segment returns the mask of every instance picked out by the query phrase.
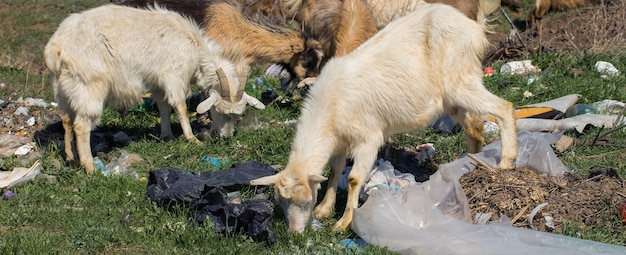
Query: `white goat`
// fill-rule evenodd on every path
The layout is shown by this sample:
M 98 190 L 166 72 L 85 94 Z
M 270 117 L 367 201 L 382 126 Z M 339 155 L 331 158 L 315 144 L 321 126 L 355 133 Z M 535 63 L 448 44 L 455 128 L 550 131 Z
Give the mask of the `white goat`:
M 338 181 L 344 169 L 346 158 L 354 158 L 354 165 L 348 178 L 349 188 L 346 208 L 342 218 L 334 225 L 336 230 L 346 229 L 352 221 L 353 209 L 358 206 L 358 195 L 376 158 L 379 149 L 391 135 L 426 127 L 432 121 L 446 112 L 463 125 L 469 153 L 479 152 L 483 144 L 481 116 L 494 116 L 501 128 L 502 150 L 499 168 L 512 169 L 517 155 L 517 137 L 512 104 L 488 91 L 482 84 L 481 58 L 488 43 L 482 27 L 452 7 L 441 4 L 423 4 L 415 11 L 392 22 L 358 48 L 347 55 L 331 59 L 323 70 L 304 103 L 297 126 L 297 131 L 287 167 L 275 175 L 252 180 L 251 185 L 274 185 L 275 198 L 284 209 L 290 232 L 302 232 L 310 221 L 320 183 L 327 179 L 322 175 L 326 163 L 331 159 L 331 175 L 326 195 L 314 211 L 315 217 L 329 217 L 334 206 Z
M 201 31 L 195 23 L 175 13 L 156 6 L 150 10 L 145 10 L 113 5 L 105 5 L 80 13 L 71 15 L 62 22 L 45 47 L 44 54 L 45 63 L 54 75 L 53 87 L 56 100 L 62 113 L 62 120 L 65 131 L 64 137 L 66 160 L 73 161 L 75 156 L 72 146 L 75 132 L 76 140 L 76 148 L 81 164 L 88 173 L 95 171 L 90 145 L 90 131 L 99 124 L 104 106 L 123 107 L 131 107 L 141 102 L 141 97 L 144 92 L 150 92 L 159 109 L 161 118 L 161 137 L 168 139 L 173 139 L 170 120 L 172 106 L 178 115 L 185 139 L 199 143 L 190 127 L 185 100 L 190 93 L 190 83 L 195 82 L 204 91 L 209 89 L 222 91 L 218 83 L 239 84 L 239 78 L 235 74 L 235 69 L 232 63 L 220 57 L 221 49 L 218 44 L 202 36 Z M 223 70 L 228 81 L 220 81 L 217 72 L 218 68 Z M 253 104 L 257 102 L 246 96 Z

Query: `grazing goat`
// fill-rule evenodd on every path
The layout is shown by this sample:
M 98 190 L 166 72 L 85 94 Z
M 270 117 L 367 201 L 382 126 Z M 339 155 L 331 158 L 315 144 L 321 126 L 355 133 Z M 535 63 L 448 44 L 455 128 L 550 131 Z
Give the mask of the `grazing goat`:
M 483 143 L 481 116 L 494 116 L 501 129 L 502 151 L 499 168 L 512 169 L 517 156 L 517 139 L 513 108 L 511 103 L 491 93 L 483 86 L 481 60 L 488 43 L 483 27 L 468 18 L 457 10 L 447 5 L 422 3 L 415 11 L 392 22 L 350 54 L 332 59 L 328 62 L 304 101 L 288 163 L 284 170 L 274 175 L 253 180 L 251 185 L 274 185 L 275 198 L 284 210 L 290 232 L 302 232 L 310 222 L 320 183 L 327 179 L 322 175 L 327 162 L 331 159 L 331 173 L 327 191 L 323 200 L 314 210 L 315 217 L 329 217 L 334 206 L 337 186 L 348 157 L 354 158 L 354 164 L 348 178 L 348 195 L 346 208 L 341 219 L 333 226 L 337 230 L 345 229 L 352 221 L 353 209 L 358 206 L 358 195 L 376 158 L 378 150 L 390 136 L 428 126 L 433 120 L 445 113 L 450 113 L 453 119 L 463 125 L 469 152 L 474 153 L 481 150 Z
M 205 35 L 210 36 L 219 42 L 223 47 L 225 57 L 236 63 L 238 75 L 243 76 L 251 64 L 277 63 L 286 68 L 294 79 L 301 79 L 318 73 L 321 50 L 316 41 L 304 36 L 303 32 L 281 26 L 286 22 L 286 15 L 283 11 L 281 0 L 135 0 L 112 0 L 118 4 L 136 7 L 145 7 L 155 3 L 182 14 L 193 18 L 205 30 Z M 303 57 L 305 49 L 307 56 Z
M 288 28 L 273 22 L 266 17 L 243 8 L 238 2 L 230 0 L 218 0 L 209 3 L 204 12 L 205 17 L 203 25 L 204 34 L 213 38 L 224 47 L 223 56 L 233 62 L 240 77 L 247 76 L 251 64 L 281 63 L 293 68 L 289 68 L 292 77 L 300 79 L 307 77 L 307 71 L 308 64 L 301 64 L 303 51 L 304 51 L 307 39 L 300 31 Z
M 231 62 L 220 57 L 221 47 L 209 38 L 203 38 L 198 25 L 174 12 L 169 11 L 156 6 L 148 11 L 118 5 L 107 5 L 71 15 L 62 22 L 45 47 L 44 54 L 45 63 L 54 75 L 53 87 L 56 100 L 62 113 L 66 159 L 74 162 L 73 140 L 76 135 L 76 151 L 80 159 L 80 163 L 88 173 L 95 171 L 90 145 L 90 131 L 100 123 L 104 105 L 127 108 L 139 104 L 143 93 L 150 92 L 159 109 L 161 120 L 161 137 L 168 139 L 173 139 L 170 120 L 172 106 L 179 117 L 184 137 L 188 140 L 200 143 L 192 132 L 187 114 L 186 98 L 190 93 L 190 83 L 195 82 L 202 90 L 223 91 L 219 84 L 235 83 L 239 85 L 239 78 L 235 74 L 235 67 Z M 252 104 L 259 104 L 257 100 L 245 94 L 242 97 Z M 229 103 L 225 103 L 218 106 L 226 109 L 233 108 Z M 223 75 L 217 76 L 218 69 L 222 70 Z
M 599 4 L 605 1 L 603 0 L 536 0 L 535 7 L 529 14 L 529 26 L 530 28 L 534 27 L 538 19 L 541 19 L 548 11 L 553 10 L 563 10 L 580 7 L 590 4 Z
M 336 48 L 334 56 L 341 56 L 346 55 L 366 41 L 375 34 L 378 30 L 375 25 L 375 20 L 371 10 L 364 0 L 343 0 L 341 12 L 341 20 L 335 41 Z
M 315 77 L 330 58 L 344 55 L 350 52 L 377 32 L 375 20 L 368 4 L 363 0 L 290 0 L 285 2 L 288 14 L 293 16 L 295 20 L 300 23 L 305 33 L 316 39 L 319 44 L 317 47 L 308 47 L 302 57 L 313 59 L 305 62 L 319 63 L 318 65 L 309 67 L 308 79 L 302 81 L 299 86 L 305 84 L 310 85 L 315 81 Z M 316 54 L 318 51 L 310 52 L 319 48 L 323 54 Z

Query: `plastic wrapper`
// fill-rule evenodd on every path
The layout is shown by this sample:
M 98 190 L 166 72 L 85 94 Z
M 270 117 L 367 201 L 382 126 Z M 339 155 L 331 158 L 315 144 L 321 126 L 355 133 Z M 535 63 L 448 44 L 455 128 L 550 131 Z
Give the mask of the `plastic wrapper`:
M 403 189 L 394 196 L 388 189 L 377 189 L 372 191 L 367 201 L 359 208 L 355 209 L 352 228 L 358 235 L 369 243 L 403 254 L 550 254 L 554 255 L 567 254 L 626 254 L 626 247 L 573 238 L 560 235 L 513 227 L 506 218 L 486 225 L 475 225 L 471 223 L 468 203 L 458 179 L 465 173 L 474 170 L 473 161 L 466 157 L 440 166 L 439 171 L 432 175 L 430 180 Z M 521 131 L 518 136 L 519 148 L 519 155 L 516 163 L 517 167 L 527 167 L 553 175 L 561 175 L 568 170 L 556 157 L 550 146 L 550 142 L 558 140 L 559 135 Z M 493 167 L 499 162 L 500 144 L 496 142 L 486 146 L 482 152 L 474 155 Z

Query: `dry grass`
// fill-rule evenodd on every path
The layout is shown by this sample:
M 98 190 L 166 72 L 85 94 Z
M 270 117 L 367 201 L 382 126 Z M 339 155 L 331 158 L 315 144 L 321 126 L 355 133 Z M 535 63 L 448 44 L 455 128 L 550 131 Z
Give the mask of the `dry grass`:
M 626 23 L 626 0 L 618 0 L 613 3 L 595 8 L 591 12 L 592 17 L 589 24 L 589 31 L 593 33 L 591 46 L 589 50 L 593 53 L 603 53 L 617 49 L 626 47 Z

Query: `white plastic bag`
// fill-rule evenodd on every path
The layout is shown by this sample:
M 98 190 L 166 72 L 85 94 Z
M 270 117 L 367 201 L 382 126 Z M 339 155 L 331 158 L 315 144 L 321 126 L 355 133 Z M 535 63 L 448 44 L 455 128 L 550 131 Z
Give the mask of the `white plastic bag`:
M 395 195 L 386 189 L 373 190 L 367 201 L 359 208 L 355 209 L 352 228 L 359 236 L 369 243 L 377 245 L 402 254 L 512 254 L 549 254 L 553 255 L 588 254 L 626 254 L 626 247 L 573 238 L 566 236 L 513 227 L 506 218 L 486 225 L 475 225 L 471 223 L 468 203 L 458 179 L 465 173 L 472 171 L 475 167 L 467 156 L 439 167 L 439 171 L 432 175 L 428 181 L 405 188 Z M 515 166 L 532 168 L 556 176 L 563 175 L 568 169 L 554 155 L 550 143 L 558 140 L 559 135 L 523 131 L 518 134 L 519 154 Z M 499 162 L 500 146 L 497 142 L 486 146 L 482 152 L 474 155 L 493 167 Z

